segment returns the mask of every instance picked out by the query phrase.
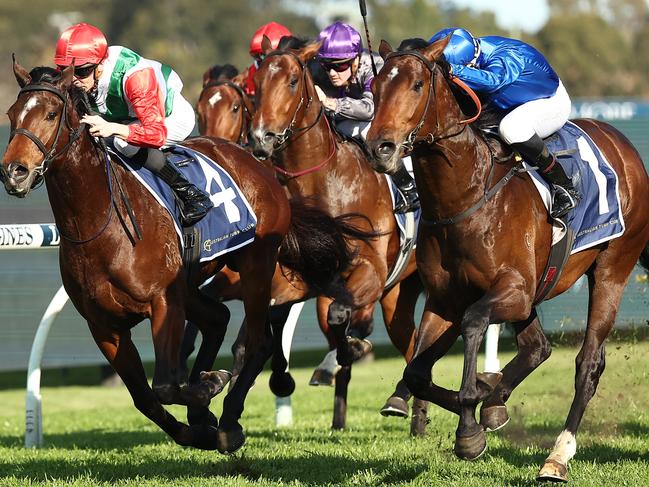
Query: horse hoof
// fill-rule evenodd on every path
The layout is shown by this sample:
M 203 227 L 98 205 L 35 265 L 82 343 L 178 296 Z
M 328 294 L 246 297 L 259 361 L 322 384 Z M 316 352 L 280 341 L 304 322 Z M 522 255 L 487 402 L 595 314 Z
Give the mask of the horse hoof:
M 386 402 L 382 409 L 380 410 L 380 414 L 386 417 L 391 416 L 406 418 L 409 416 L 409 407 L 407 402 L 403 398 L 395 396 L 391 396 Z
M 218 449 L 218 429 L 212 426 L 202 427 L 196 426 L 192 426 L 193 438 L 192 446 L 198 449 L 212 451 Z
M 351 362 L 355 362 L 359 360 L 364 357 L 371 352 L 373 347 L 371 341 L 364 339 L 360 339 L 348 336 L 347 341 L 350 352 L 351 357 Z
M 201 381 L 207 383 L 211 394 L 210 398 L 214 397 L 222 392 L 225 387 L 231 379 L 232 375 L 229 371 L 222 369 L 219 370 L 206 372 L 204 371 L 200 373 L 200 377 Z
M 310 386 L 334 386 L 335 382 L 335 375 L 328 371 L 323 369 L 315 369 L 309 383 Z M 340 366 L 336 367 L 339 371 Z
M 487 445 L 484 431 L 482 429 L 473 435 L 468 437 L 456 437 L 456 441 L 454 447 L 454 452 L 457 457 L 464 460 L 474 460 L 480 457 L 486 451 Z
M 295 390 L 296 384 L 290 373 L 285 372 L 283 373 L 272 373 L 269 380 L 269 386 L 271 390 L 276 396 L 283 397 L 287 397 L 291 395 Z
M 495 405 L 497 406 L 482 407 L 480 411 L 480 423 L 484 428 L 486 432 L 494 432 L 504 427 L 510 420 L 506 406 L 502 405 Z
M 498 385 L 501 382 L 503 375 L 501 372 L 480 372 L 482 373 L 477 373 L 476 377 L 478 385 L 482 385 L 486 387 L 490 394 Z
M 567 467 L 559 462 L 551 459 L 547 459 L 537 475 L 537 481 L 541 481 L 562 482 L 564 483 L 568 481 Z
M 219 428 L 216 434 L 218 451 L 223 454 L 235 454 L 245 443 L 245 435 L 242 429 L 239 429 L 231 431 L 225 431 Z
M 152 389 L 161 404 L 165 405 L 176 404 L 184 404 L 184 402 L 181 398 L 179 388 L 177 385 L 169 384 L 164 384 L 160 385 L 153 385 Z

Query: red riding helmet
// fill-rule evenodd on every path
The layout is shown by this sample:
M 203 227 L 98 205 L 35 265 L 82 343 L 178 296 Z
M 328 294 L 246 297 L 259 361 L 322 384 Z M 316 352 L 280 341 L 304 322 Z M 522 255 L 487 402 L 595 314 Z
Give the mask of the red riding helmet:
M 250 45 L 249 51 L 251 56 L 259 55 L 262 54 L 262 50 L 261 46 L 264 35 L 269 38 L 273 49 L 277 48 L 278 44 L 282 37 L 287 36 L 291 36 L 292 34 L 290 30 L 281 24 L 274 22 L 270 22 L 257 29 L 253 35 Z
M 63 32 L 57 43 L 54 61 L 57 66 L 67 66 L 71 65 L 73 61 L 76 66 L 82 66 L 86 64 L 98 64 L 106 57 L 108 45 L 106 38 L 102 32 L 97 28 L 86 23 L 79 23 L 70 27 Z

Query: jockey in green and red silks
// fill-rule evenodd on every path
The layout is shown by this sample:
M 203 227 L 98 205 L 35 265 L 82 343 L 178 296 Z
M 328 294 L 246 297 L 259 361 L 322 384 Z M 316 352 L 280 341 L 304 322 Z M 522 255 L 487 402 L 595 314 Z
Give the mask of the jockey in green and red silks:
M 485 97 L 488 102 L 506 113 L 499 125 L 501 138 L 539 168 L 539 172 L 552 188 L 553 200 L 551 213 L 553 217 L 560 217 L 576 206 L 580 196 L 556 159 L 549 151 L 543 140 L 561 128 L 568 120 L 571 109 L 570 98 L 557 74 L 543 55 L 533 47 L 519 40 L 496 36 L 474 37 L 467 29 L 447 28 L 436 33 L 428 42 L 435 42 L 450 36 L 449 41 L 443 52 L 445 59 L 450 65 L 452 75 L 463 81 L 472 89 Z
M 374 116 L 374 100 L 370 88 L 374 75 L 372 65 L 372 57 L 378 70 L 383 66 L 383 59 L 377 55 L 372 55 L 363 48 L 360 33 L 350 25 L 342 22 L 335 22 L 321 31 L 318 39 L 323 43 L 318 54 L 319 65 L 327 77 L 315 75 L 316 89 L 320 100 L 339 131 L 349 136 L 364 139 Z M 403 213 L 417 209 L 419 205 L 414 180 L 404 163 L 412 165 L 408 156 L 391 175 L 404 197 L 404 201 L 394 211 Z
M 176 72 L 169 66 L 143 57 L 123 46 L 108 46 L 105 35 L 97 28 L 84 22 L 72 26 L 64 31 L 57 43 L 54 61 L 61 70 L 74 63 L 75 67 L 74 84 L 88 93 L 91 104 L 100 115 L 86 115 L 81 121 L 89 125 L 91 135 L 98 137 L 114 137 L 114 145 L 117 150 L 148 168 L 169 185 L 182 202 L 184 224 L 190 225 L 201 219 L 213 205 L 206 193 L 189 183 L 159 149 L 164 146 L 181 142 L 192 133 L 195 123 L 195 114 L 192 106 L 181 94 L 183 84 Z

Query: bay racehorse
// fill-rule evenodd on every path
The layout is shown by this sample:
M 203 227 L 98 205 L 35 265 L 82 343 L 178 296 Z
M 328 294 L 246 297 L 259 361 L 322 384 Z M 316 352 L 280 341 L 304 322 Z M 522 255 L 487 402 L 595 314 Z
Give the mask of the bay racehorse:
M 349 230 L 356 240 L 363 237 L 342 219 L 334 219 L 304 203 L 290 202 L 271 170 L 258 163 L 250 154 L 234 144 L 201 137 L 187 141 L 187 145 L 219 162 L 240 187 L 258 217 L 254 242 L 202 264 L 189 283 L 182 264 L 181 248 L 170 216 L 124 167 L 114 161 L 79 120 L 90 109 L 84 93 L 72 85 L 73 66 L 60 72 L 49 68 L 35 68 L 29 73 L 14 60 L 14 73 L 21 89 L 8 114 L 11 124 L 10 140 L 0 168 L 0 175 L 8 194 L 23 198 L 44 180 L 56 222 L 61 233 L 60 266 L 63 284 L 77 310 L 86 320 L 97 345 L 127 386 L 136 407 L 181 445 L 231 452 L 243 445 L 245 438 L 239 422 L 247 392 L 270 354 L 268 320 L 271 281 L 278 261 L 289 268 L 285 273 L 298 290 L 307 286 L 316 294 L 331 294 L 344 302 L 349 301 L 339 273 L 347 267 L 354 253 L 344 236 Z M 223 386 L 217 373 L 200 375 L 200 370 L 210 370 L 223 339 L 230 312 L 221 303 L 208 299 L 197 290 L 198 285 L 225 265 L 238 271 L 248 327 L 245 362 L 238 381 L 225 398 L 220 424 L 206 406 L 205 389 L 213 397 Z M 186 317 L 198 325 L 204 337 L 190 379 L 189 387 L 178 388 L 178 350 Z M 156 359 L 152 389 L 149 385 L 138 353 L 130 337 L 130 328 L 149 317 Z M 161 404 L 187 403 L 189 426 L 177 421 Z
M 513 157 L 511 149 L 491 144 L 474 123 L 469 123 L 476 104 L 466 104 L 467 97 L 457 88 L 441 54 L 449 39 L 430 44 L 408 41 L 396 53 L 383 41 L 379 50 L 386 63 L 372 86 L 377 108 L 367 140 L 377 170 L 389 170 L 403 150 L 411 150 L 423 214 L 418 236 L 417 262 L 428 293 L 413 360 L 407 366 L 403 376 L 413 393 L 460 415 L 454 452 L 461 458 L 474 459 L 486 449 L 484 429 L 495 430 L 508 420 L 505 404 L 513 389 L 550 355 L 550 345 L 544 335 L 535 310 L 535 298 L 550 251 L 552 228 L 547 211 L 527 175 L 512 177 L 506 185 L 497 184 L 512 169 Z M 649 263 L 649 180 L 641 158 L 626 137 L 606 123 L 593 120 L 574 121 L 596 143 L 619 177 L 619 192 L 626 231 L 621 237 L 571 255 L 548 299 L 564 292 L 584 273 L 589 281 L 589 308 L 585 338 L 576 360 L 575 394 L 565 425 L 538 476 L 543 480 L 567 480 L 567 463 L 576 453 L 576 434 L 588 402 L 593 396 L 604 367 L 604 342 L 614 323 L 624 288 L 638 257 L 646 267 Z M 511 322 L 515 328 L 518 354 L 504 367 L 499 385 L 478 380 L 475 358 L 489 323 Z M 464 366 L 460 393 L 443 389 L 432 382 L 432 365 L 442 357 L 460 334 L 465 341 Z M 476 422 L 475 409 L 482 400 L 481 425 Z
M 389 185 L 385 177 L 373 171 L 362 148 L 355 142 L 340 140 L 332 128 L 316 93 L 313 79 L 306 63 L 318 53 L 319 43 L 305 43 L 299 49 L 287 48 L 273 51 L 268 40 L 264 39 L 262 46 L 265 57 L 254 78 L 256 95 L 255 112 L 251 123 L 250 142 L 253 154 L 262 159 L 271 158 L 278 177 L 292 195 L 313 198 L 321 208 L 334 215 L 350 212 L 365 215 L 375 230 L 381 233 L 380 237 L 367 243 L 359 242 L 359 253 L 346 279 L 347 287 L 354 298 L 352 328 L 358 331 L 365 328 L 362 338 L 370 332 L 375 304 L 380 300 L 385 324 L 391 340 L 407 361 L 411 358 L 415 338 L 414 311 L 421 286 L 413 256 L 391 287 L 386 289 L 386 283 L 400 250 L 400 238 L 394 215 Z M 350 362 L 341 361 L 338 347 L 339 363 L 345 366 L 337 373 L 333 427 L 343 427 L 345 423 L 347 385 L 351 376 Z M 388 413 L 407 414 L 407 403 L 410 393 L 401 382 L 382 411 Z M 424 430 L 426 404 L 419 400 L 414 407 L 412 432 L 418 434 Z M 339 327 L 333 329 L 337 344 L 344 342 L 346 329 Z M 321 323 L 327 309 L 323 302 L 319 302 L 318 311 Z

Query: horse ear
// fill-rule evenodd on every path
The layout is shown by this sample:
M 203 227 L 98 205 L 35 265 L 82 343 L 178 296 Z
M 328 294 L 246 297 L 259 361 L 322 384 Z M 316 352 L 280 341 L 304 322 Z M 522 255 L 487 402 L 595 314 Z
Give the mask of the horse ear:
M 25 86 L 31 82 L 31 78 L 27 70 L 18 63 L 14 54 L 12 52 L 13 69 L 15 77 L 18 83 L 21 88 Z
M 231 82 L 236 85 L 242 88 L 244 88 L 245 87 L 249 72 L 249 68 L 248 68 L 231 79 Z
M 75 70 L 73 63 L 67 67 L 61 72 L 61 78 L 60 85 L 64 90 L 70 87 L 72 83 L 74 72 L 74 68 Z
M 393 50 L 389 43 L 382 39 L 379 48 L 379 53 L 384 60 L 386 59 L 386 58 Z
M 319 41 L 308 44 L 304 47 L 296 52 L 299 58 L 305 63 L 309 61 L 317 55 L 322 45 L 322 41 Z
M 265 55 L 272 51 L 273 50 L 271 41 L 265 34 L 262 39 L 261 46 L 262 53 Z
M 440 57 L 450 41 L 452 34 L 449 34 L 448 36 L 437 41 L 431 44 L 423 50 L 424 56 L 431 61 L 434 61 L 440 58 Z

